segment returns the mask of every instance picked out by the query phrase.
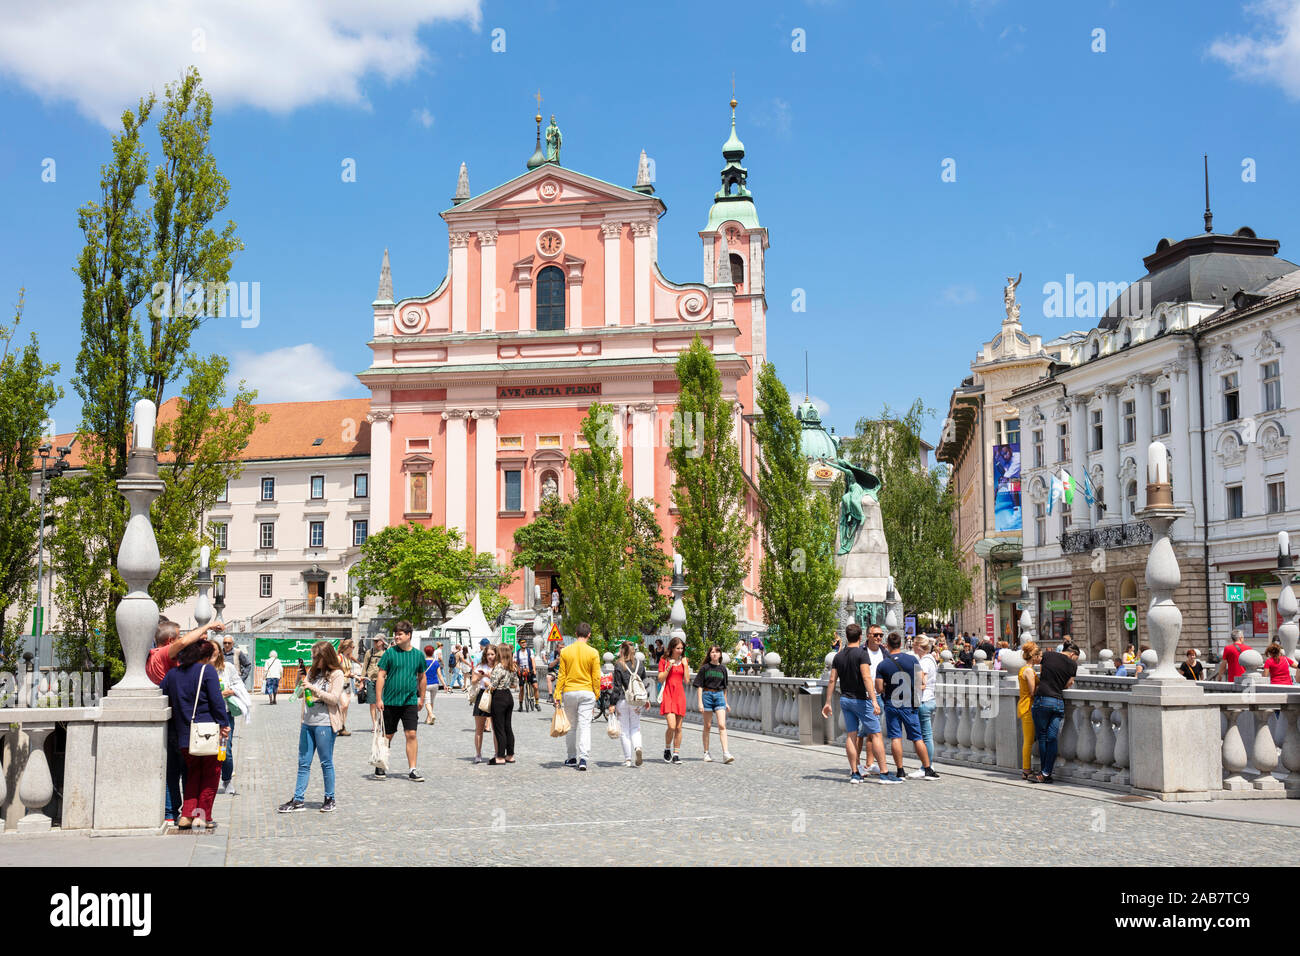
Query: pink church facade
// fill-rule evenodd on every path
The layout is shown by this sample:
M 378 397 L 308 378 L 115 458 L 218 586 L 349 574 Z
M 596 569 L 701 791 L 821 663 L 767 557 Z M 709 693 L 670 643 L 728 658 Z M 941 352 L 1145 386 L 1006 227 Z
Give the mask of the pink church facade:
M 751 427 L 756 371 L 766 356 L 764 262 L 768 241 L 748 191 L 733 119 L 722 183 L 702 232 L 702 281 L 679 283 L 664 277 L 657 264 L 657 236 L 666 207 L 653 193 L 643 157 L 636 188 L 614 185 L 534 155 L 527 173 L 472 198 L 463 166 L 455 205 L 441 214 L 449 233 L 449 271 L 430 294 L 394 299 L 386 254 L 373 316 L 372 365 L 359 376 L 371 392 L 371 531 L 408 522 L 457 528 L 473 548 L 509 563 L 515 530 L 533 520 L 545 493 L 574 496 L 570 456 L 584 445 L 579 425 L 594 401 L 614 406 L 614 434 L 621 447 L 625 480 L 635 498 L 653 498 L 669 551 L 676 524 L 668 450 L 677 391 L 674 362 L 697 334 L 711 348 L 732 406 L 743 468 L 748 475 L 745 508 L 751 529 L 751 567 L 737 621 L 762 622 L 757 590 L 759 557 L 755 444 Z M 507 591 L 516 607 L 526 603 L 522 574 Z M 534 569 L 545 591 L 554 569 Z

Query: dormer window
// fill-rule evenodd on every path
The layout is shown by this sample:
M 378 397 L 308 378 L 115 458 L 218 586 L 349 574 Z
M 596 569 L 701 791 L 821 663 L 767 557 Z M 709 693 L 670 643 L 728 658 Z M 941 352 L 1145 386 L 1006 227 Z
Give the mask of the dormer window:
M 1166 317 L 1162 315 L 1158 321 L 1158 325 L 1157 334 L 1164 334 L 1167 330 L 1167 321 Z
M 1132 333 L 1131 329 L 1126 327 L 1124 331 L 1122 343 L 1125 348 L 1129 347 L 1132 343 Z
M 538 273 L 536 281 L 536 331 L 563 331 L 565 327 L 565 282 L 563 270 L 555 266 L 547 266 Z
M 1100 345 L 1098 341 L 1093 341 L 1091 348 L 1091 358 L 1094 359 L 1098 358 L 1100 353 Z

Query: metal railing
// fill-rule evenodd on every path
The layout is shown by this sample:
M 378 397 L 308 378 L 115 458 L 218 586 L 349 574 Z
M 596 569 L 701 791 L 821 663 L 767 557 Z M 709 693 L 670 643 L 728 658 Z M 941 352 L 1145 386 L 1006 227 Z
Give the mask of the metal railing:
M 1152 544 L 1153 536 L 1151 527 L 1144 521 L 1104 525 L 1098 528 L 1065 532 L 1060 537 L 1062 553 L 1069 554 L 1089 552 L 1099 548 L 1110 549 Z

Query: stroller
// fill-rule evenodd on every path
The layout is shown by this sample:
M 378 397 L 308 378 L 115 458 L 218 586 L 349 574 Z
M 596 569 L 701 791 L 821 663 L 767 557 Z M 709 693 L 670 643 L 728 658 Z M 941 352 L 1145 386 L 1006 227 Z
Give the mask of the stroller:
M 592 720 L 604 719 L 608 722 L 609 716 L 613 710 L 612 702 L 611 704 L 613 676 L 604 674 L 601 678 L 601 691 L 595 703 Z

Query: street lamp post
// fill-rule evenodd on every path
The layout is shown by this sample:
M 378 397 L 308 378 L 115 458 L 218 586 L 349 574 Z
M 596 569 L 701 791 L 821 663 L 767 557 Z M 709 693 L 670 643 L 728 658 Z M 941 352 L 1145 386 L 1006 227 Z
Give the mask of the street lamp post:
M 50 462 L 52 447 L 51 443 L 45 442 L 39 448 L 41 463 L 40 508 L 40 519 L 38 533 L 38 588 L 36 604 L 33 613 L 33 634 L 39 646 L 39 640 L 43 633 L 43 590 L 43 555 L 47 484 L 49 478 L 61 476 L 69 466 L 65 458 L 71 451 L 72 443 L 57 448 L 58 457 L 54 462 Z

